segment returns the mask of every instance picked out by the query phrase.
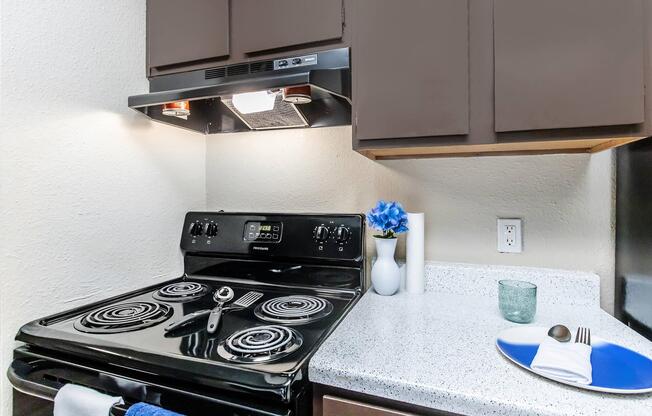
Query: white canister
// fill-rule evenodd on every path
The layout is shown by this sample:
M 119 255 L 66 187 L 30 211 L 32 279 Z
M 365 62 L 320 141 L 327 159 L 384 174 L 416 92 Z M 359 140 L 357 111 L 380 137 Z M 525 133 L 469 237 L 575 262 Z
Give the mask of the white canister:
M 424 293 L 425 289 L 425 272 L 424 249 L 425 240 L 424 231 L 424 213 L 408 213 L 408 226 L 409 230 L 407 234 L 406 245 L 406 281 L 405 288 L 408 293 L 419 294 Z

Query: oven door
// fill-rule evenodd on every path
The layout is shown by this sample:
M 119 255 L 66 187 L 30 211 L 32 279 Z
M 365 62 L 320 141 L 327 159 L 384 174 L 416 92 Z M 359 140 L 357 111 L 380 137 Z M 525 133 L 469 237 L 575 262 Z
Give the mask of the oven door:
M 134 403 L 142 401 L 155 405 L 189 416 L 301 416 L 308 414 L 310 406 L 308 393 L 300 395 L 304 400 L 299 400 L 290 407 L 272 407 L 268 404 L 248 402 L 242 399 L 222 396 L 213 390 L 207 391 L 198 386 L 172 386 L 159 384 L 150 377 L 144 378 L 121 374 L 73 362 L 42 351 L 36 352 L 24 347 L 15 350 L 14 359 L 7 373 L 8 378 L 14 388 L 14 416 L 52 416 L 54 398 L 61 387 L 66 384 L 71 383 L 84 386 L 112 396 L 121 396 L 127 404 L 114 406 L 111 411 L 111 416 L 124 416 L 129 406 Z

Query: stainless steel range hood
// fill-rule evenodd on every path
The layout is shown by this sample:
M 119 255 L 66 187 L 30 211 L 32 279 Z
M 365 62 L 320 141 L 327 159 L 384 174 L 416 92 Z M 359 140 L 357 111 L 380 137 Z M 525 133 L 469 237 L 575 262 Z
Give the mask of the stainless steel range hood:
M 310 127 L 319 127 L 351 124 L 351 79 L 348 47 L 334 50 L 292 56 L 273 60 L 255 61 L 176 74 L 159 76 L 150 79 L 150 93 L 132 96 L 128 100 L 129 107 L 141 112 L 153 120 L 207 134 L 283 128 Z M 261 98 L 270 106 L 264 109 L 246 109 L 237 103 L 244 102 L 244 98 Z

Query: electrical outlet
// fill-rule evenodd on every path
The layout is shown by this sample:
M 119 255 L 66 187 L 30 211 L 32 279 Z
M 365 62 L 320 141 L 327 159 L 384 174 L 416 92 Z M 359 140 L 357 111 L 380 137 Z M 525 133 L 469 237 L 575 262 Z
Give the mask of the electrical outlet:
M 522 234 L 522 219 L 509 219 L 499 218 L 497 221 L 497 248 L 500 253 L 521 253 L 523 245 Z

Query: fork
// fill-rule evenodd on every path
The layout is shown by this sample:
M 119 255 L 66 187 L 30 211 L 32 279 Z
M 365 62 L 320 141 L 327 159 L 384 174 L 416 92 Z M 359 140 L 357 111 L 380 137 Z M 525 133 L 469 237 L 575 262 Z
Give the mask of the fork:
M 234 302 L 224 307 L 222 311 L 234 310 L 238 310 L 246 308 L 250 306 L 263 296 L 263 293 L 254 291 L 249 291 L 244 295 Z
M 240 310 L 250 306 L 264 295 L 260 292 L 250 291 L 234 302 L 224 307 L 222 310 L 224 312 L 232 310 Z M 210 315 L 212 309 L 206 309 L 204 310 L 197 311 L 186 316 L 177 322 L 173 322 L 163 329 L 167 332 L 171 332 L 199 319 Z
M 575 343 L 582 343 L 590 346 L 591 344 L 590 328 L 579 327 L 576 334 Z

